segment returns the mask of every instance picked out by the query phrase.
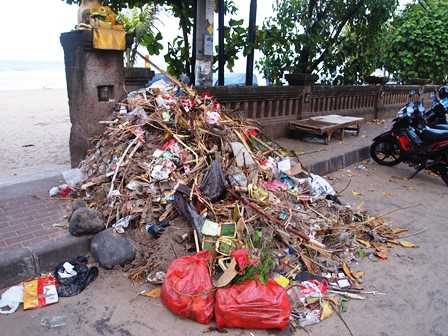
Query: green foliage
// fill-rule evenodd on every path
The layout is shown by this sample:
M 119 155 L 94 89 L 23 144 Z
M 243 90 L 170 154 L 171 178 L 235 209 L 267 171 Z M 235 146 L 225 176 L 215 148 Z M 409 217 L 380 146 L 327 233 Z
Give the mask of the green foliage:
M 254 279 L 259 279 L 263 283 L 267 283 L 268 279 L 269 279 L 269 275 L 272 270 L 274 266 L 274 261 L 272 257 L 272 253 L 267 249 L 262 249 L 260 255 L 260 260 L 258 264 L 252 266 L 248 266 L 243 274 L 238 276 L 234 279 L 234 283 L 241 283 L 247 280 Z
M 354 29 L 351 27 L 344 32 L 344 38 L 339 47 L 334 49 L 332 54 L 332 58 L 326 60 L 321 75 L 322 82 L 334 85 L 339 85 L 362 84 L 371 73 L 377 69 L 384 67 L 384 60 L 387 47 L 386 42 L 386 37 L 388 29 L 388 24 L 385 24 L 380 27 L 374 29 L 370 26 L 361 26 Z
M 387 40 L 388 47 L 386 51 L 386 68 L 400 81 L 407 82 L 413 79 L 430 79 L 435 83 L 440 84 L 448 81 L 448 31 L 446 25 L 448 18 L 448 1 L 444 0 L 426 0 L 424 5 L 416 3 L 409 4 L 396 18 L 393 22 Z
M 259 47 L 263 54 L 257 66 L 270 81 L 277 84 L 281 84 L 284 73 L 289 72 L 311 73 L 323 71 L 328 77 L 337 77 L 338 69 L 346 61 L 347 47 L 342 46 L 344 42 L 350 39 L 349 31 L 359 37 L 377 31 L 391 16 L 397 5 L 397 0 L 355 0 L 351 1 L 341 0 L 278 0 L 274 5 L 274 16 L 267 19 L 263 24 L 262 29 L 258 34 Z
M 119 0 L 101 0 L 100 2 L 104 5 L 110 6 L 112 8 L 118 12 L 119 11 L 125 8 L 143 7 L 146 4 L 157 4 L 162 1 L 154 1 L 148 0 L 150 1 L 140 0 L 131 0 L 127 1 Z M 82 1 L 80 0 L 62 0 L 69 4 L 78 4 Z
M 185 48 L 184 41 L 181 36 L 177 36 L 172 42 L 168 42 L 168 53 L 164 57 L 167 64 L 167 69 L 168 73 L 178 77 L 182 74 L 186 74 L 190 70 L 187 70 L 186 65 L 185 59 L 189 58 L 189 54 L 186 53 L 188 49 Z
M 244 51 L 247 39 L 247 30 L 243 26 L 243 20 L 238 20 L 230 19 L 227 26 L 224 27 L 224 39 L 225 43 L 224 48 L 224 52 L 226 63 L 227 68 L 231 71 L 233 71 L 233 68 L 238 57 L 238 52 Z M 214 57 L 214 64 L 216 65 L 218 61 L 218 46 L 215 47 L 216 53 Z M 216 71 L 217 67 L 213 69 Z
M 163 48 L 163 46 L 160 42 L 162 39 L 162 35 L 155 26 L 157 11 L 157 7 L 153 5 L 145 5 L 141 8 L 133 8 L 126 12 L 121 12 L 118 16 L 118 20 L 124 24 L 125 30 L 128 34 L 132 35 L 133 42 L 131 47 L 126 54 L 126 62 L 128 67 L 133 66 L 135 63 L 136 52 L 139 45 L 141 45 L 145 47 L 150 55 L 158 55 Z

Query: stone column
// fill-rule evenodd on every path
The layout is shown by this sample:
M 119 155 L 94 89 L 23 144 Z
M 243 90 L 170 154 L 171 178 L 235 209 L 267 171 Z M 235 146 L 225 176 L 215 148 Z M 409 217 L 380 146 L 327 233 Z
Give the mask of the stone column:
M 383 85 L 376 85 L 376 92 L 374 104 L 374 119 L 378 120 L 379 118 L 380 120 L 380 113 L 384 108 L 384 102 L 383 97 L 384 99 L 384 94 Z
M 302 104 L 301 113 L 297 115 L 297 119 L 303 119 L 311 115 L 312 113 L 311 108 L 312 90 L 312 86 L 313 82 L 310 78 L 309 80 L 304 80 L 303 84 L 303 93 Z
M 197 0 L 197 14 L 196 37 L 196 53 L 195 76 L 195 86 L 213 86 L 213 73 L 212 69 L 213 59 L 213 48 L 214 16 L 215 0 Z
M 71 125 L 70 144 L 71 166 L 76 167 L 85 156 L 91 144 L 91 138 L 102 133 L 104 126 L 98 122 L 110 119 L 115 105 L 124 95 L 124 76 L 123 53 L 119 51 L 93 50 L 92 45 L 92 33 L 88 31 L 74 31 L 61 34 L 60 40 L 64 51 L 64 55 L 69 106 Z

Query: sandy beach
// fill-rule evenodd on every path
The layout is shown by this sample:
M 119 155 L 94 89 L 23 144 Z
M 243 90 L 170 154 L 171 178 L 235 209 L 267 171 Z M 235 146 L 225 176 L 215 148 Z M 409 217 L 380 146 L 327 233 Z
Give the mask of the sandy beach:
M 67 93 L 65 89 L 35 89 L 33 90 L 18 90 L 0 91 L 0 111 L 1 115 L 0 130 L 0 182 L 13 179 L 24 179 L 31 176 L 43 176 L 58 173 L 70 167 L 69 147 L 70 121 L 69 117 Z

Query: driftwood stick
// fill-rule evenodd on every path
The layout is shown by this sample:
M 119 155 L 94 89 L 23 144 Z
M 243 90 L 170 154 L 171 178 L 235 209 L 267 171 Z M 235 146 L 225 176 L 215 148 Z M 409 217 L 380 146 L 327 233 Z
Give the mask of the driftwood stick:
M 114 189 L 114 183 L 117 176 L 120 168 L 123 162 L 125 157 L 130 149 L 138 140 L 137 136 L 127 147 L 120 158 L 118 162 L 111 182 L 111 186 L 108 194 L 108 198 L 110 198 Z
M 258 213 L 267 219 L 271 222 L 277 225 L 282 227 L 283 223 L 279 220 L 270 215 L 265 212 L 256 204 L 248 200 L 246 197 L 238 195 L 237 193 L 232 190 L 228 190 L 229 193 L 234 197 L 241 200 L 243 204 L 251 208 Z M 310 241 L 310 238 L 302 231 L 297 229 L 289 228 L 289 230 L 293 230 L 292 232 L 296 234 L 301 238 L 307 241 Z
M 153 66 L 153 67 L 166 76 L 169 80 L 182 89 L 191 96 L 193 97 L 195 96 L 195 92 L 185 84 L 179 81 L 175 78 L 159 67 L 155 64 L 149 59 L 137 51 L 136 53 L 147 62 Z

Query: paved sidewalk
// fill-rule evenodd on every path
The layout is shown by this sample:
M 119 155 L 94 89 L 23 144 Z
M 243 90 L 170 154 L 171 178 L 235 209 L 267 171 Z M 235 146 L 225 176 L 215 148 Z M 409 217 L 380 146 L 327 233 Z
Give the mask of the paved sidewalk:
M 65 224 L 67 215 L 70 207 L 70 202 L 65 200 L 50 199 L 48 195 L 49 188 L 62 182 L 62 177 L 54 177 L 35 181 L 18 184 L 12 186 L 0 188 L 0 252 L 18 247 L 28 247 L 33 244 L 56 239 L 66 233 L 65 229 L 54 227 L 54 224 Z
M 277 139 L 277 142 L 286 147 L 296 152 L 300 157 L 304 165 L 308 167 L 326 159 L 336 157 L 353 151 L 357 149 L 369 147 L 375 137 L 384 132 L 390 129 L 391 122 L 390 118 L 382 123 L 365 122 L 365 123 L 361 125 L 361 131 L 359 136 L 357 136 L 347 133 L 346 134 L 343 141 L 338 140 L 337 137 L 332 138 L 330 144 L 326 145 L 322 143 L 316 143 L 321 139 L 317 136 L 314 142 L 303 141 L 291 138 L 281 138 Z

